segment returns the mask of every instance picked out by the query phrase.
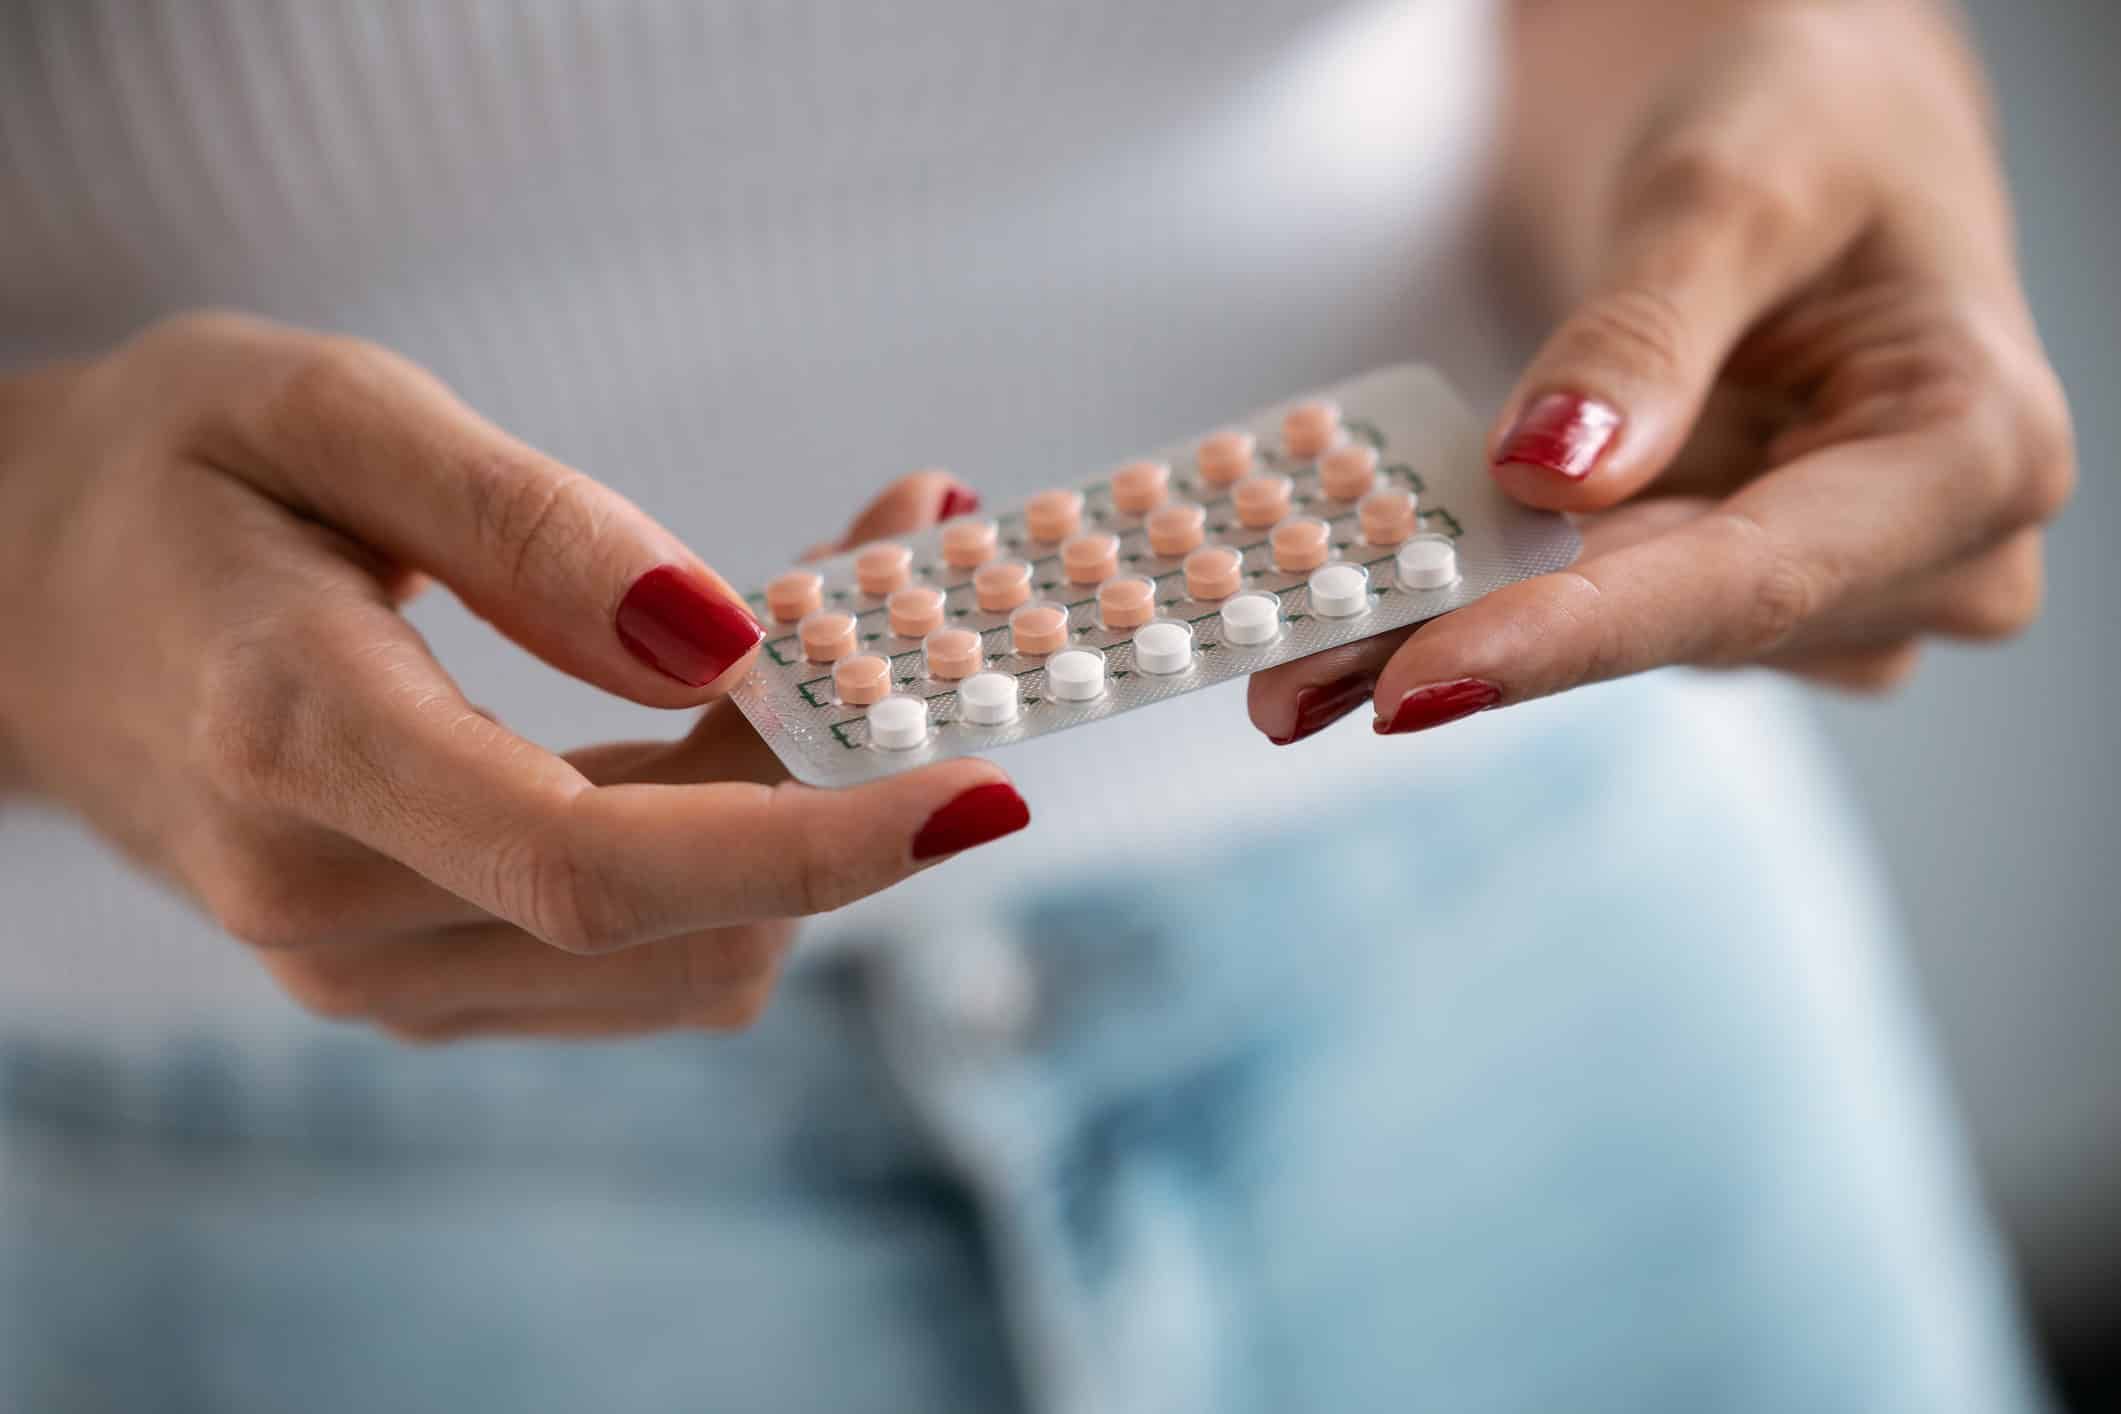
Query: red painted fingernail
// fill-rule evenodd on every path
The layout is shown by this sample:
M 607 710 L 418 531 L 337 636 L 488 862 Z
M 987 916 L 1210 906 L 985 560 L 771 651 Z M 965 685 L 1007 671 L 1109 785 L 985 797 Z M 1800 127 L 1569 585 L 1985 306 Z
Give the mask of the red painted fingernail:
M 994 782 L 965 790 L 935 812 L 924 824 L 912 842 L 912 858 L 925 860 L 970 849 L 1023 829 L 1030 821 L 1028 806 L 1008 782 Z
M 945 520 L 974 512 L 981 506 L 981 500 L 976 491 L 953 484 L 947 492 L 941 504 L 938 515 L 939 519 Z
M 699 688 L 717 679 L 764 638 L 760 626 L 742 607 L 682 568 L 665 564 L 642 574 L 627 591 L 615 615 L 615 629 L 622 643 L 638 660 L 680 682 Z
M 1373 726 L 1379 735 L 1404 734 L 1438 727 L 1495 707 L 1501 700 L 1502 690 L 1494 684 L 1478 679 L 1468 678 L 1414 689 L 1403 696 L 1389 720 L 1379 717 Z
M 1588 476 L 1613 440 L 1623 420 L 1619 412 L 1603 402 L 1568 393 L 1552 393 L 1537 398 L 1525 408 L 1495 454 L 1494 465 L 1521 464 L 1538 467 L 1575 481 Z
M 1274 745 L 1285 746 L 1306 739 L 1349 715 L 1371 696 L 1375 682 L 1374 674 L 1355 673 L 1329 684 L 1308 687 L 1297 693 L 1295 714 L 1290 735 L 1270 738 Z

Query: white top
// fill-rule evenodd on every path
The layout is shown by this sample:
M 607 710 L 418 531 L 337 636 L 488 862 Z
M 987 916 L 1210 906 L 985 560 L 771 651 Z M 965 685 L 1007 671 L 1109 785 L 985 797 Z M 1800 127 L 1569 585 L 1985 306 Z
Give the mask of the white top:
M 199 0 L 182 17 L 113 0 L 20 0 L 0 11 L 0 360 L 14 365 L 105 346 L 160 312 L 216 302 L 375 338 L 430 366 L 502 426 L 624 490 L 738 582 L 759 582 L 901 471 L 942 463 L 1001 505 L 1310 386 L 1412 356 L 1467 370 L 1479 324 L 1466 322 L 1465 226 L 1493 93 L 1492 11 L 1485 0 L 1086 0 L 1060 6 L 917 0 L 879 7 L 811 0 L 745 5 Z M 1242 691 L 1222 690 L 1001 754 L 1034 810 L 1031 832 L 929 873 L 870 912 L 912 909 L 943 879 L 956 899 L 1082 858 L 1183 847 L 1189 824 L 1267 825 L 1350 781 L 1414 767 L 1356 727 L 1279 756 L 1245 720 Z M 63 822 L 17 810 L 0 820 L 0 1007 L 84 1018 L 285 1014 L 252 961 Z M 683 726 L 559 677 L 433 595 L 414 614 L 473 699 L 555 748 Z

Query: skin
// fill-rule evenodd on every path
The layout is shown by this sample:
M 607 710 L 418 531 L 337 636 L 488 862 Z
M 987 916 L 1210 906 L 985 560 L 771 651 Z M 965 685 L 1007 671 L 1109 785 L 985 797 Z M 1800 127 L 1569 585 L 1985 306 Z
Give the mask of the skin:
M 486 425 L 426 374 L 383 350 L 225 315 L 162 323 L 100 358 L 0 381 L 0 787 L 69 809 L 210 911 L 308 1009 L 419 1041 L 491 1034 L 570 1036 L 748 1023 L 766 1002 L 794 918 L 846 903 L 914 872 L 909 842 L 936 808 L 1001 774 L 961 760 L 842 793 L 794 787 L 719 695 L 728 680 L 687 689 L 625 655 L 609 626 L 625 586 L 658 563 L 714 573 L 633 505 Z M 1573 570 L 1523 583 L 1430 625 L 1289 665 L 1254 679 L 1250 710 L 1268 736 L 1288 736 L 1304 688 L 1373 676 L 1382 714 L 1415 688 L 1472 677 L 1495 683 L 1505 704 L 1664 664 L 1768 664 L 1854 687 L 1885 687 L 1908 672 L 1923 637 L 1995 638 L 2019 631 L 2039 609 L 2040 527 L 2068 498 L 2074 470 L 2068 415 L 2019 290 L 2005 199 L 1975 66 L 1944 16 L 1917 0 L 1529 0 L 1515 15 L 1516 91 L 1500 195 L 1528 277 L 1563 315 L 1497 424 L 1496 445 L 1530 399 L 1556 389 L 1599 397 L 1625 416 L 1618 443 L 1580 483 L 1525 464 L 1496 469 L 1511 495 L 1583 516 L 1588 552 Z M 685 739 L 547 754 L 469 704 L 397 610 L 431 575 L 528 650 L 600 687 L 657 707 L 706 709 Z M 850 543 L 933 520 L 950 483 L 931 474 L 895 484 L 860 518 Z
M 199 314 L 157 325 L 105 357 L 0 384 L 0 732 L 18 789 L 69 809 L 210 912 L 306 1009 L 420 1041 L 490 1034 L 570 1036 L 748 1024 L 765 1004 L 796 917 L 836 908 L 917 871 L 910 846 L 925 820 L 967 789 L 1004 779 L 989 763 L 957 760 L 842 793 L 795 786 L 721 693 L 750 659 L 695 690 L 629 656 L 612 629 L 614 608 L 636 576 L 667 563 L 722 581 L 634 505 L 487 425 L 420 369 L 378 348 L 232 316 Z M 398 609 L 433 576 L 499 629 L 563 670 L 649 706 L 706 708 L 682 741 L 604 745 L 558 757 L 519 737 L 466 700 Z M 953 482 L 926 472 L 887 489 L 850 530 L 857 542 L 932 521 Z
M 1282 666 L 1253 680 L 1250 714 L 1270 738 L 1292 734 L 1300 692 L 1369 676 L 1381 726 L 1410 692 L 1471 678 L 1496 686 L 1502 706 L 1665 665 L 1765 665 L 1856 690 L 1888 689 L 1914 669 L 1924 638 L 1994 640 L 2018 633 L 2036 618 L 2042 599 L 2041 527 L 2062 509 L 2074 485 L 2074 453 L 2065 397 L 2040 345 L 2016 270 L 2009 210 L 1977 69 L 1958 31 L 1937 7 L 1908 0 L 1782 3 L 1682 0 L 1532 0 L 1515 14 L 1516 96 L 1500 196 L 1525 280 L 1542 291 L 1557 323 L 1494 425 L 1492 452 L 1527 404 L 1551 390 L 1595 396 L 1625 418 L 1616 444 L 1580 482 L 1530 464 L 1497 465 L 1497 482 L 1519 501 L 1580 516 L 1587 551 L 1573 569 L 1524 582 L 1427 625 Z

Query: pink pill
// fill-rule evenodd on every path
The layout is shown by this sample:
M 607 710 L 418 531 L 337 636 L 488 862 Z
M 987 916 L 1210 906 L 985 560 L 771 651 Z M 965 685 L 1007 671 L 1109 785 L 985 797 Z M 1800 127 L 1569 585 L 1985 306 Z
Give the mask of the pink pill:
M 1140 627 L 1155 618 L 1155 583 L 1147 578 L 1130 576 L 1107 581 L 1100 588 L 1098 598 L 1101 621 L 1105 627 L 1115 629 Z
M 1382 547 L 1397 546 L 1411 537 L 1417 529 L 1417 500 L 1411 492 L 1397 488 L 1381 488 L 1362 498 L 1358 505 L 1358 515 L 1363 537 L 1369 544 Z
M 1252 470 L 1257 440 L 1249 433 L 1236 430 L 1225 430 L 1211 435 L 1201 441 L 1196 450 L 1196 463 L 1201 480 L 1209 486 L 1219 487 L 1231 485 Z
M 1232 490 L 1232 498 L 1240 522 L 1247 527 L 1256 529 L 1271 526 L 1287 516 L 1291 504 L 1293 484 L 1289 477 L 1275 473 L 1255 473 L 1240 480 Z
M 940 538 L 943 557 L 947 564 L 960 569 L 972 569 L 992 559 L 998 550 L 998 526 L 992 519 L 981 517 L 962 517 L 943 523 Z
M 1071 583 L 1086 585 L 1098 583 L 1116 573 L 1119 544 L 1117 537 L 1108 533 L 1090 533 L 1073 537 L 1063 544 L 1061 554 L 1065 575 Z
M 1330 528 L 1326 522 L 1317 518 L 1301 517 L 1285 521 L 1273 529 L 1270 541 L 1275 568 L 1287 573 L 1305 573 L 1327 563 L 1331 551 Z
M 1204 539 L 1205 509 L 1193 502 L 1179 501 L 1159 506 L 1148 514 L 1145 523 L 1147 538 L 1152 551 L 1157 555 L 1171 557 L 1183 555 L 1200 546 Z
M 1036 540 L 1051 543 L 1060 541 L 1075 533 L 1080 527 L 1084 497 L 1077 491 L 1066 489 L 1052 489 L 1037 493 L 1026 502 L 1023 514 L 1027 532 Z
M 943 592 L 928 586 L 912 586 L 892 592 L 887 601 L 887 612 L 892 633 L 905 637 L 923 637 L 942 625 L 945 605 Z
M 949 681 L 961 680 L 982 670 L 983 662 L 980 635 L 970 630 L 958 628 L 943 628 L 930 633 L 923 644 L 927 671 L 932 678 Z
M 1357 500 L 1374 488 L 1378 461 L 1378 451 L 1367 443 L 1349 442 L 1326 452 L 1319 462 L 1319 483 L 1325 495 L 1343 501 Z
M 858 587 L 866 595 L 881 597 L 903 587 L 910 581 L 912 553 L 907 546 L 893 542 L 878 542 L 863 548 L 855 557 L 855 574 Z
M 1299 404 L 1288 410 L 1284 417 L 1282 438 L 1285 450 L 1294 458 L 1307 461 L 1318 457 L 1338 442 L 1341 436 L 1341 412 L 1337 404 L 1327 400 L 1315 400 Z
M 1032 568 L 1026 561 L 1010 559 L 984 565 L 974 574 L 973 583 L 978 608 L 987 613 L 1005 612 L 1026 602 L 1031 594 Z
M 833 671 L 833 681 L 839 701 L 848 705 L 867 706 L 883 699 L 891 690 L 890 664 L 880 656 L 864 654 L 843 658 L 837 662 Z
M 1057 652 L 1067 645 L 1069 634 L 1069 620 L 1067 610 L 1058 604 L 1036 603 L 1022 606 L 1011 616 L 1010 625 L 1014 650 L 1022 656 L 1042 656 Z
M 1198 601 L 1218 601 L 1236 593 L 1242 585 L 1242 555 L 1230 546 L 1208 546 L 1193 552 L 1185 560 L 1183 567 L 1188 596 Z
M 808 615 L 798 624 L 798 637 L 807 660 L 821 663 L 835 662 L 854 653 L 857 645 L 857 628 L 855 615 L 839 610 L 823 610 Z
M 766 584 L 765 595 L 769 615 L 778 623 L 792 623 L 819 608 L 822 602 L 822 577 L 814 572 L 797 569 L 778 576 Z
M 1149 511 L 1164 501 L 1168 491 L 1170 468 L 1166 463 L 1144 460 L 1130 463 L 1116 471 L 1111 478 L 1111 492 L 1114 508 L 1128 514 L 1141 514 Z

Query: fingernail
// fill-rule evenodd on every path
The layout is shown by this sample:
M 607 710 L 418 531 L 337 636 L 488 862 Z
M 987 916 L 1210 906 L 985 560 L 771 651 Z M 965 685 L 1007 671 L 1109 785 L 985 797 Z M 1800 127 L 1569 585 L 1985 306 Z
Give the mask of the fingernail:
M 1008 782 L 991 782 L 960 793 L 930 816 L 912 841 L 912 857 L 918 861 L 963 851 L 992 841 L 1025 828 L 1030 819 L 1028 806 Z
M 688 686 L 701 687 L 717 679 L 763 639 L 760 626 L 742 607 L 680 567 L 664 565 L 642 574 L 627 591 L 615 615 L 615 629 L 622 643 L 639 661 Z
M 1468 678 L 1416 688 L 1403 696 L 1389 720 L 1379 716 L 1373 728 L 1380 735 L 1404 734 L 1442 726 L 1494 707 L 1501 701 L 1502 693 L 1499 687 L 1483 680 Z
M 1304 740 L 1347 716 L 1368 700 L 1374 688 L 1374 674 L 1355 673 L 1328 684 L 1304 688 L 1296 695 L 1294 716 L 1290 735 L 1270 738 L 1274 745 L 1283 746 Z
M 947 492 L 939 509 L 938 518 L 944 520 L 974 512 L 980 507 L 981 501 L 977 492 L 962 486 L 952 485 Z
M 1613 440 L 1622 420 L 1621 413 L 1603 402 L 1569 393 L 1550 393 L 1537 398 L 1525 408 L 1495 454 L 1494 465 L 1519 464 L 1535 466 L 1575 481 L 1588 476 Z

